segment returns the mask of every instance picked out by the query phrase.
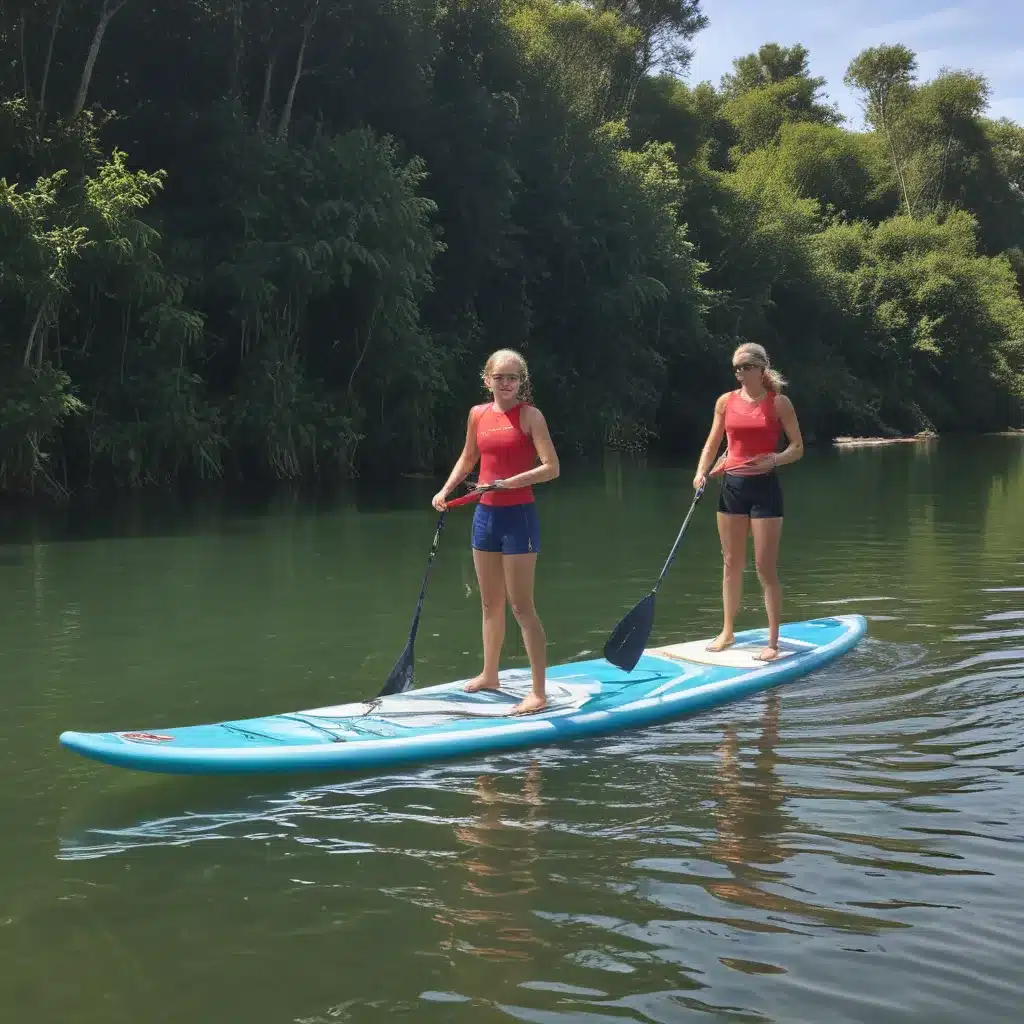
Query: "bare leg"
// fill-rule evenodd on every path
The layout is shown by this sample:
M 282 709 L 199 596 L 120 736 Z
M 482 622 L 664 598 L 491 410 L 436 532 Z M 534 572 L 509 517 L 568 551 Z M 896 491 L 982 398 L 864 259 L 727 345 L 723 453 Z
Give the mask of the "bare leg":
M 534 604 L 534 585 L 537 553 L 504 556 L 504 566 L 505 582 L 513 612 L 521 630 L 532 672 L 532 693 L 512 713 L 519 713 L 538 710 L 546 705 L 545 677 L 546 673 L 546 636 Z
M 783 521 L 781 517 L 752 519 L 752 524 L 757 572 L 764 591 L 764 601 L 768 619 L 769 631 L 768 644 L 759 657 L 763 660 L 772 660 L 778 656 L 778 639 L 781 620 L 782 600 L 782 592 L 777 570 L 777 562 Z
M 503 644 L 505 629 L 505 584 L 502 566 L 502 556 L 500 552 L 490 552 L 473 549 L 473 559 L 481 595 L 484 666 L 482 673 L 469 682 L 465 688 L 469 693 L 484 689 L 497 689 L 499 685 L 498 675 L 500 654 Z
M 719 651 L 734 643 L 734 622 L 740 606 L 746 551 L 746 543 L 751 522 L 748 516 L 718 513 L 717 518 L 723 557 L 723 631 L 708 647 L 708 651 Z

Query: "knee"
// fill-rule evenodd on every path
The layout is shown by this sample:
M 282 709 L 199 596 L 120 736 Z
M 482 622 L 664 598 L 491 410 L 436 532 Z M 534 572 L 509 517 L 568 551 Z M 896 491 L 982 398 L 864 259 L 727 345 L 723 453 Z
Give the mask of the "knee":
M 481 594 L 481 599 L 482 611 L 485 618 L 491 618 L 504 615 L 504 594 L 490 596 L 492 595 Z
M 525 622 L 532 621 L 536 616 L 536 609 L 531 599 L 511 601 L 512 612 L 517 622 L 521 625 Z
M 744 566 L 744 558 L 742 552 L 723 551 L 723 566 L 725 574 L 732 577 L 743 573 Z
M 770 562 L 759 560 L 756 563 L 757 575 L 762 584 L 766 586 L 777 584 L 778 580 L 777 568 L 774 561 Z

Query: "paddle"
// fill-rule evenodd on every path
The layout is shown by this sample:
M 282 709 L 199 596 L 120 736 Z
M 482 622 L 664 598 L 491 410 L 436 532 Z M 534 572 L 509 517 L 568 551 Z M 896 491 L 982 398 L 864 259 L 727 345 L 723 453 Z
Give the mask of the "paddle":
M 460 497 L 447 501 L 445 509 L 441 512 L 433 539 L 407 643 L 380 692 L 378 698 L 406 691 L 413 686 L 414 676 L 414 644 L 422 610 L 430 569 L 438 548 L 446 514 L 448 509 L 466 504 L 478 499 L 486 491 L 495 489 L 491 486 L 485 486 Z
M 635 605 L 631 611 L 616 625 L 604 647 L 604 657 L 611 663 L 628 672 L 632 671 L 644 652 L 653 624 L 656 593 L 675 555 L 705 488 L 703 482 L 696 492 L 692 503 L 669 555 L 651 592 Z

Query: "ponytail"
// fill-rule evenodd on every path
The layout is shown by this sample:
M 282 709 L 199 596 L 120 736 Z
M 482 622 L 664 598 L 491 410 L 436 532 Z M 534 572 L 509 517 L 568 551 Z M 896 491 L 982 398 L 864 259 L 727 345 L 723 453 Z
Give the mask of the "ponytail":
M 787 382 L 779 371 L 767 366 L 762 375 L 762 380 L 766 389 L 776 394 L 781 394 Z

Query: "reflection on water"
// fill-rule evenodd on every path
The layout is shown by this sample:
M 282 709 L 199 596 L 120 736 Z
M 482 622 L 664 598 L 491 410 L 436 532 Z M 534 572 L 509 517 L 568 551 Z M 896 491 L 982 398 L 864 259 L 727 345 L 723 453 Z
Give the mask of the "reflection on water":
M 764 704 L 753 767 L 749 774 L 743 770 L 737 727 L 733 724 L 726 725 L 718 753 L 720 764 L 713 789 L 717 802 L 715 814 L 718 830 L 706 853 L 710 858 L 729 867 L 734 879 L 727 881 L 710 881 L 707 888 L 717 897 L 737 904 L 772 909 L 783 909 L 781 901 L 759 887 L 758 883 L 779 876 L 765 870 L 761 865 L 780 864 L 787 856 L 780 838 L 788 823 L 784 812 L 785 788 L 776 772 L 781 694 L 777 691 L 769 694 Z
M 518 794 L 503 791 L 496 776 L 482 775 L 475 780 L 475 814 L 469 823 L 456 825 L 454 833 L 465 849 L 456 862 L 464 871 L 463 885 L 453 894 L 450 906 L 439 908 L 435 917 L 448 933 L 440 947 L 448 953 L 466 953 L 492 961 L 533 960 L 545 945 L 526 920 L 538 886 L 536 873 L 540 855 L 537 840 L 541 803 L 541 766 L 534 760 L 523 775 Z

